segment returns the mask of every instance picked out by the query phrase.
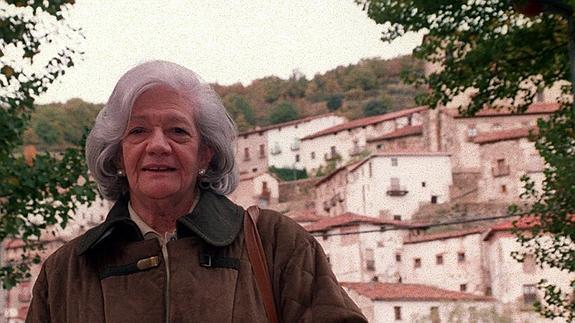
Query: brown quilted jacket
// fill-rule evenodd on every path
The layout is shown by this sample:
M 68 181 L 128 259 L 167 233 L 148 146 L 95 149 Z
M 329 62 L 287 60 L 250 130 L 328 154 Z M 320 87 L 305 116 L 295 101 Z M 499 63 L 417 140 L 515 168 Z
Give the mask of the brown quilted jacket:
M 167 243 L 170 277 L 170 286 L 166 286 L 166 268 L 158 239 L 144 240 L 138 228 L 129 218 L 126 199 L 119 200 L 109 214 L 105 222 L 63 246 L 45 261 L 33 290 L 33 297 L 26 322 L 78 323 L 127 322 L 147 323 L 174 322 L 266 322 L 265 313 L 245 248 L 242 229 L 243 209 L 221 196 L 204 191 L 199 203 L 192 213 L 181 218 L 177 224 L 177 240 Z M 360 311 L 338 284 L 321 248 L 312 236 L 290 219 L 272 211 L 263 210 L 257 225 L 266 254 L 280 322 L 367 322 Z

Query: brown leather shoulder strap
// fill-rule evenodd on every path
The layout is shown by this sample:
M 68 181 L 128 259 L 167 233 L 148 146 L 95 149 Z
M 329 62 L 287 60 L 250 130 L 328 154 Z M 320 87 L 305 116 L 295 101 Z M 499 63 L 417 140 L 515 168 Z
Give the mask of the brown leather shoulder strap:
M 248 208 L 244 218 L 244 234 L 246 247 L 255 277 L 257 286 L 262 298 L 269 323 L 279 323 L 273 294 L 271 281 L 268 269 L 267 263 L 260 236 L 256 226 L 256 224 L 260 214 L 260 209 L 256 206 L 252 206 Z

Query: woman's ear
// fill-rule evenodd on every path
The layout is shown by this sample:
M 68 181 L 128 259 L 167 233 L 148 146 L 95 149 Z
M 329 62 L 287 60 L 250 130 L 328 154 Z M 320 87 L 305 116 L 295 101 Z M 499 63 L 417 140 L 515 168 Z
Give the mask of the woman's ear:
M 212 159 L 215 153 L 212 147 L 202 144 L 199 150 L 199 157 L 200 155 L 199 162 L 199 168 L 202 169 L 208 169 Z

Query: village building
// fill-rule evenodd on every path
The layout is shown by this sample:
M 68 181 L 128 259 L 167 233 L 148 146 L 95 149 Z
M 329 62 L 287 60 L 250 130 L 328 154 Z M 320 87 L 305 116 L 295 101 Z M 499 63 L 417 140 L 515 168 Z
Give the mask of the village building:
M 339 281 L 356 282 L 382 281 L 389 282 L 396 282 L 399 276 L 398 268 L 394 260 L 397 250 L 401 249 L 403 239 L 411 225 L 397 221 L 389 221 L 378 218 L 370 217 L 352 213 L 345 213 L 339 216 L 323 218 L 305 227 L 306 230 L 314 235 L 328 256 L 333 271 Z
M 520 195 L 524 192 L 522 178 L 525 174 L 537 184 L 536 188 L 540 188 L 544 177 L 545 164 L 543 159 L 535 148 L 535 144 L 530 138 L 530 134 L 533 135 L 537 132 L 536 128 L 529 128 L 525 127 L 491 132 L 492 133 L 479 134 L 474 138 L 473 142 L 479 145 L 479 155 L 482 162 L 480 170 L 481 175 L 478 184 L 477 200 L 492 202 L 505 201 L 520 202 Z
M 513 221 L 506 221 L 492 226 L 483 236 L 482 242 L 484 267 L 488 278 L 486 294 L 492 295 L 499 302 L 499 312 L 509 315 L 517 322 L 543 322 L 551 320 L 545 320 L 533 310 L 533 304 L 537 301 L 543 301 L 542 292 L 538 287 L 539 281 L 544 280 L 559 287 L 565 292 L 573 292 L 571 281 L 575 280 L 575 273 L 560 270 L 537 264 L 533 255 L 519 244 L 513 230 Z M 521 229 L 530 229 L 529 221 L 522 220 L 517 223 L 517 227 Z M 537 240 L 545 246 L 545 239 L 552 239 L 548 236 L 544 236 Z M 517 252 L 524 259 L 520 263 L 514 255 Z M 565 322 L 564 320 L 557 319 L 552 322 Z
M 370 323 L 379 323 L 414 322 L 429 322 L 433 323 L 448 322 L 477 322 L 490 318 L 495 310 L 495 300 L 491 297 L 474 295 L 469 293 L 450 291 L 436 287 L 420 284 L 387 283 L 377 282 L 362 283 L 354 282 L 344 282 L 342 284 L 350 296 L 360 308 Z
M 280 180 L 273 174 L 269 172 L 264 172 L 259 174 L 249 174 L 240 176 L 240 180 L 236 189 L 228 195 L 228 198 L 238 204 L 247 209 L 249 206 L 256 205 L 263 208 L 267 208 L 278 203 L 279 193 L 279 186 Z
M 301 146 L 300 159 L 310 175 L 316 175 L 320 167 L 325 168 L 329 162 L 338 167 L 345 164 L 355 158 L 359 158 L 369 153 L 367 146 L 368 139 L 377 138 L 385 134 L 394 132 L 403 127 L 422 125 L 422 113 L 427 110 L 424 106 L 354 120 L 313 133 L 301 139 Z
M 346 191 L 346 211 L 377 217 L 382 217 L 387 220 L 409 220 L 414 212 L 426 204 L 435 204 L 448 202 L 450 186 L 452 184 L 450 156 L 444 153 L 413 152 L 375 153 L 349 169 Z
M 486 284 L 481 261 L 481 244 L 483 228 L 474 228 L 462 230 L 448 231 L 409 237 L 403 241 L 403 248 L 398 252 L 397 257 L 400 272 L 404 283 L 413 283 L 426 284 L 443 288 L 449 290 L 470 293 L 477 295 L 485 295 Z
M 336 216 L 344 213 L 348 210 L 346 203 L 349 169 L 353 168 L 358 163 L 352 163 L 340 167 L 318 180 L 315 184 L 316 199 L 315 200 L 315 209 L 317 215 L 324 216 Z
M 236 160 L 241 175 L 246 175 L 251 173 L 258 174 L 267 171 L 268 167 L 273 166 L 279 168 L 294 168 L 303 169 L 300 154 L 300 139 L 319 130 L 335 126 L 346 121 L 346 119 L 329 112 L 328 114 L 313 116 L 278 124 L 258 128 L 240 133 L 238 136 Z

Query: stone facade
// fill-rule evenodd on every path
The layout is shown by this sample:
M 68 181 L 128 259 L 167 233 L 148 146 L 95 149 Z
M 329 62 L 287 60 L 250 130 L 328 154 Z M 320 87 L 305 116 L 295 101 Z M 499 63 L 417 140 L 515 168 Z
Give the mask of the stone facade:
M 422 124 L 422 114 L 425 110 L 424 106 L 415 108 L 408 109 L 376 116 L 358 119 L 333 127 L 315 133 L 301 139 L 301 159 L 302 163 L 306 168 L 309 174 L 315 174 L 320 167 L 324 167 L 329 163 L 333 163 L 338 167 L 343 165 L 353 159 L 361 158 L 362 154 L 368 151 L 367 146 L 368 139 L 381 137 L 383 135 L 388 134 L 408 126 L 417 126 Z
M 389 220 L 409 220 L 413 214 L 425 203 L 436 204 L 449 202 L 449 188 L 452 183 L 450 159 L 449 155 L 440 153 L 406 153 L 396 153 L 376 154 L 369 157 L 349 170 L 348 181 L 346 191 L 346 211 L 373 216 L 381 216 Z

